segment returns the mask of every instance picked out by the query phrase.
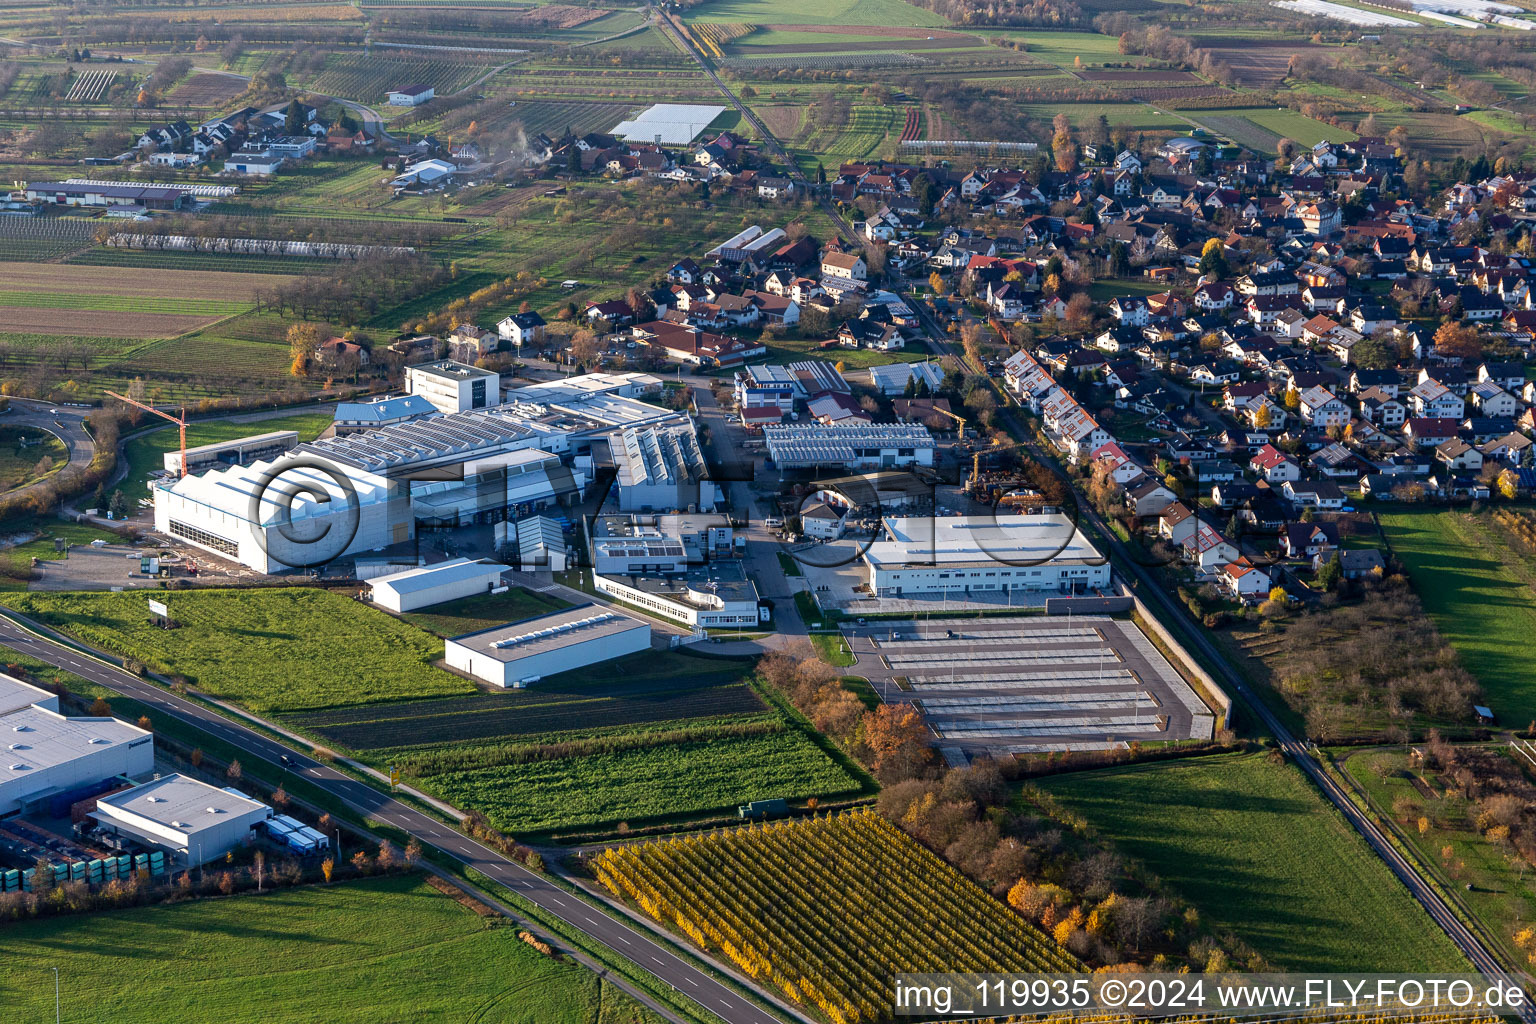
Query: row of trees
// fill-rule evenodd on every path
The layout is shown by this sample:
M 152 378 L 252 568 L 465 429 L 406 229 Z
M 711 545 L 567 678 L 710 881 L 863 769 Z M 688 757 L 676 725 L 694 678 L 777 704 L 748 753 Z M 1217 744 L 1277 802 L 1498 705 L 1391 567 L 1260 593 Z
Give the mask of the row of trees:
M 818 729 L 867 766 L 884 785 L 877 805 L 879 812 L 1050 933 L 1063 948 L 1096 964 L 1111 964 L 1152 954 L 1154 965 L 1164 968 L 1226 966 L 1239 961 L 1254 969 L 1262 963 L 1255 953 L 1230 935 L 1217 939 L 1203 927 L 1197 913 L 1141 883 L 1119 857 L 1062 828 L 1059 813 L 1016 812 L 1010 802 L 1014 793 L 1001 765 L 985 759 L 963 769 L 942 770 L 934 758 L 928 729 L 914 705 L 882 703 L 871 712 L 843 685 L 835 669 L 807 653 L 774 652 L 759 661 L 759 678 L 786 696 Z

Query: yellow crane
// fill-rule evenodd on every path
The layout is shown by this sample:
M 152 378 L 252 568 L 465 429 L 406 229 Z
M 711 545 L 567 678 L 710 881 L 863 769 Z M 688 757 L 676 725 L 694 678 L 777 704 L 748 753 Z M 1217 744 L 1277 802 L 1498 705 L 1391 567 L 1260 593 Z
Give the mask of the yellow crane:
M 173 416 L 148 404 L 109 390 L 105 393 L 132 406 L 145 410 L 179 425 L 180 476 L 184 477 L 188 474 L 187 457 L 185 407 L 181 408 L 181 417 Z

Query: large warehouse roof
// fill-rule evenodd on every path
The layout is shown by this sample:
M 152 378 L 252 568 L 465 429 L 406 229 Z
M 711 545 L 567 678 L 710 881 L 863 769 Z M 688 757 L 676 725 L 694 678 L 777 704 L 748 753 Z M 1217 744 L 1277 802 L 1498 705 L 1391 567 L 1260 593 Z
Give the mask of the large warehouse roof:
M 0 714 L 35 704 L 47 703 L 56 707 L 56 699 L 54 694 L 8 675 L 0 674 Z
M 452 638 L 449 641 L 508 664 L 566 647 L 648 626 L 643 621 L 623 613 L 586 604 Z
M 462 558 L 457 559 L 374 578 L 370 582 L 371 587 L 386 585 L 401 595 L 421 592 L 435 587 L 483 577 L 492 572 L 499 574 L 510 569 L 506 565 Z
M 98 806 L 107 805 L 155 824 L 184 833 L 193 832 L 216 823 L 221 816 L 243 814 L 264 810 L 266 806 L 231 789 L 213 786 L 181 774 L 172 774 L 123 792 L 98 798 Z
M 495 410 L 472 410 L 391 425 L 374 430 L 323 439 L 301 445 L 294 451 L 313 455 L 368 471 L 377 472 L 453 456 L 467 456 L 535 437 L 535 431 L 514 419 Z
M 612 129 L 612 133 L 625 141 L 654 142 L 659 137 L 662 144 L 687 145 L 696 138 L 727 108 L 717 105 L 673 104 L 654 104 L 633 119 L 623 121 Z
M 863 557 L 872 565 L 888 569 L 906 565 L 933 566 L 938 568 L 988 565 L 1023 566 L 1065 562 L 1100 564 L 1105 559 L 1066 515 L 1058 514 L 1029 515 L 925 517 L 894 517 L 883 520 L 888 538 L 871 544 Z
M 858 424 L 833 426 L 793 425 L 766 425 L 763 430 L 768 448 L 775 459 L 798 462 L 816 462 L 824 464 L 844 463 L 856 460 L 862 450 L 896 448 L 931 449 L 936 445 L 928 428 L 920 424 Z
M 8 748 L 0 759 L 0 782 L 22 778 L 43 769 L 66 763 L 109 745 L 131 743 L 135 741 L 152 742 L 152 733 L 115 718 L 68 718 L 39 706 L 29 705 L 0 716 L 0 738 Z
M 610 449 L 617 467 L 619 484 L 624 487 L 675 484 L 703 478 L 706 472 L 705 461 L 691 424 L 625 430 L 620 434 L 610 436 Z

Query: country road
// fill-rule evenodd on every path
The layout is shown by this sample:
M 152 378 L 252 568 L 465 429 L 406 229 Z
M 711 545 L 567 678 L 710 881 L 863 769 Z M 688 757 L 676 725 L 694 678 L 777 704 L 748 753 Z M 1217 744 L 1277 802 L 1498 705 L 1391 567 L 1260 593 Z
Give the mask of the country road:
M 1188 639 L 1217 671 L 1218 679 L 1268 730 L 1284 753 L 1302 769 L 1370 847 L 1383 860 L 1435 923 L 1441 927 L 1477 970 L 1488 975 L 1508 975 L 1512 970 L 1501 963 L 1477 934 L 1465 925 L 1428 879 L 1390 841 L 1383 829 L 1357 807 L 1346 792 L 1325 770 L 1305 741 L 1298 739 L 1236 673 L 1224 655 L 1199 628 L 1184 630 Z M 1137 561 L 1071 481 L 1067 480 L 1083 517 L 1107 538 L 1116 571 L 1132 580 L 1139 596 L 1160 606 L 1167 619 L 1185 623 L 1185 610 L 1161 587 L 1151 573 Z M 928 326 L 932 344 L 942 353 L 960 359 L 952 344 L 920 300 L 912 296 L 910 303 Z M 999 411 L 1016 437 L 1030 438 L 1030 433 L 1014 414 L 1017 407 L 994 381 L 991 385 L 1000 393 Z M 1055 465 L 1052 459 L 1031 439 L 1023 445 L 1046 466 Z M 1518 1014 L 1524 1024 L 1536 1024 L 1536 1009 L 1527 1003 Z
M 0 418 L 0 424 L 15 426 L 27 426 L 44 430 L 62 442 L 68 453 L 67 467 L 82 471 L 89 465 L 94 453 L 94 443 L 84 426 L 85 416 L 95 410 L 68 406 L 61 406 L 46 402 L 12 397 L 9 413 Z M 5 492 L 7 496 L 14 497 L 38 488 L 47 480 L 36 482 Z
M 280 770 L 287 756 L 289 769 L 357 814 L 394 826 L 494 880 L 568 925 L 613 950 L 731 1024 L 783 1024 L 783 1018 L 771 1014 L 671 952 L 637 928 L 590 905 L 536 873 L 452 829 L 440 821 L 324 763 L 116 667 L 34 633 L 8 618 L 0 618 L 0 646 L 24 653 L 141 702 L 156 712 L 192 725 Z

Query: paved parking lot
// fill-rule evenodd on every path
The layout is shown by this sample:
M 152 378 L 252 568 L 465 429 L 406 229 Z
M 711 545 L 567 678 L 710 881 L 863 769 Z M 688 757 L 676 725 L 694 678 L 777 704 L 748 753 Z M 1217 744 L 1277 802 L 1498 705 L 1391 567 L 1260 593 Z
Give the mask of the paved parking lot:
M 1131 621 L 1098 616 L 1033 616 L 1012 618 L 887 621 L 844 627 L 845 636 L 859 660 L 852 671 L 867 677 L 886 701 L 913 701 L 922 712 L 947 760 L 1068 749 L 1103 749 L 1131 742 L 1210 737 L 1214 727 L 1214 715 Z

